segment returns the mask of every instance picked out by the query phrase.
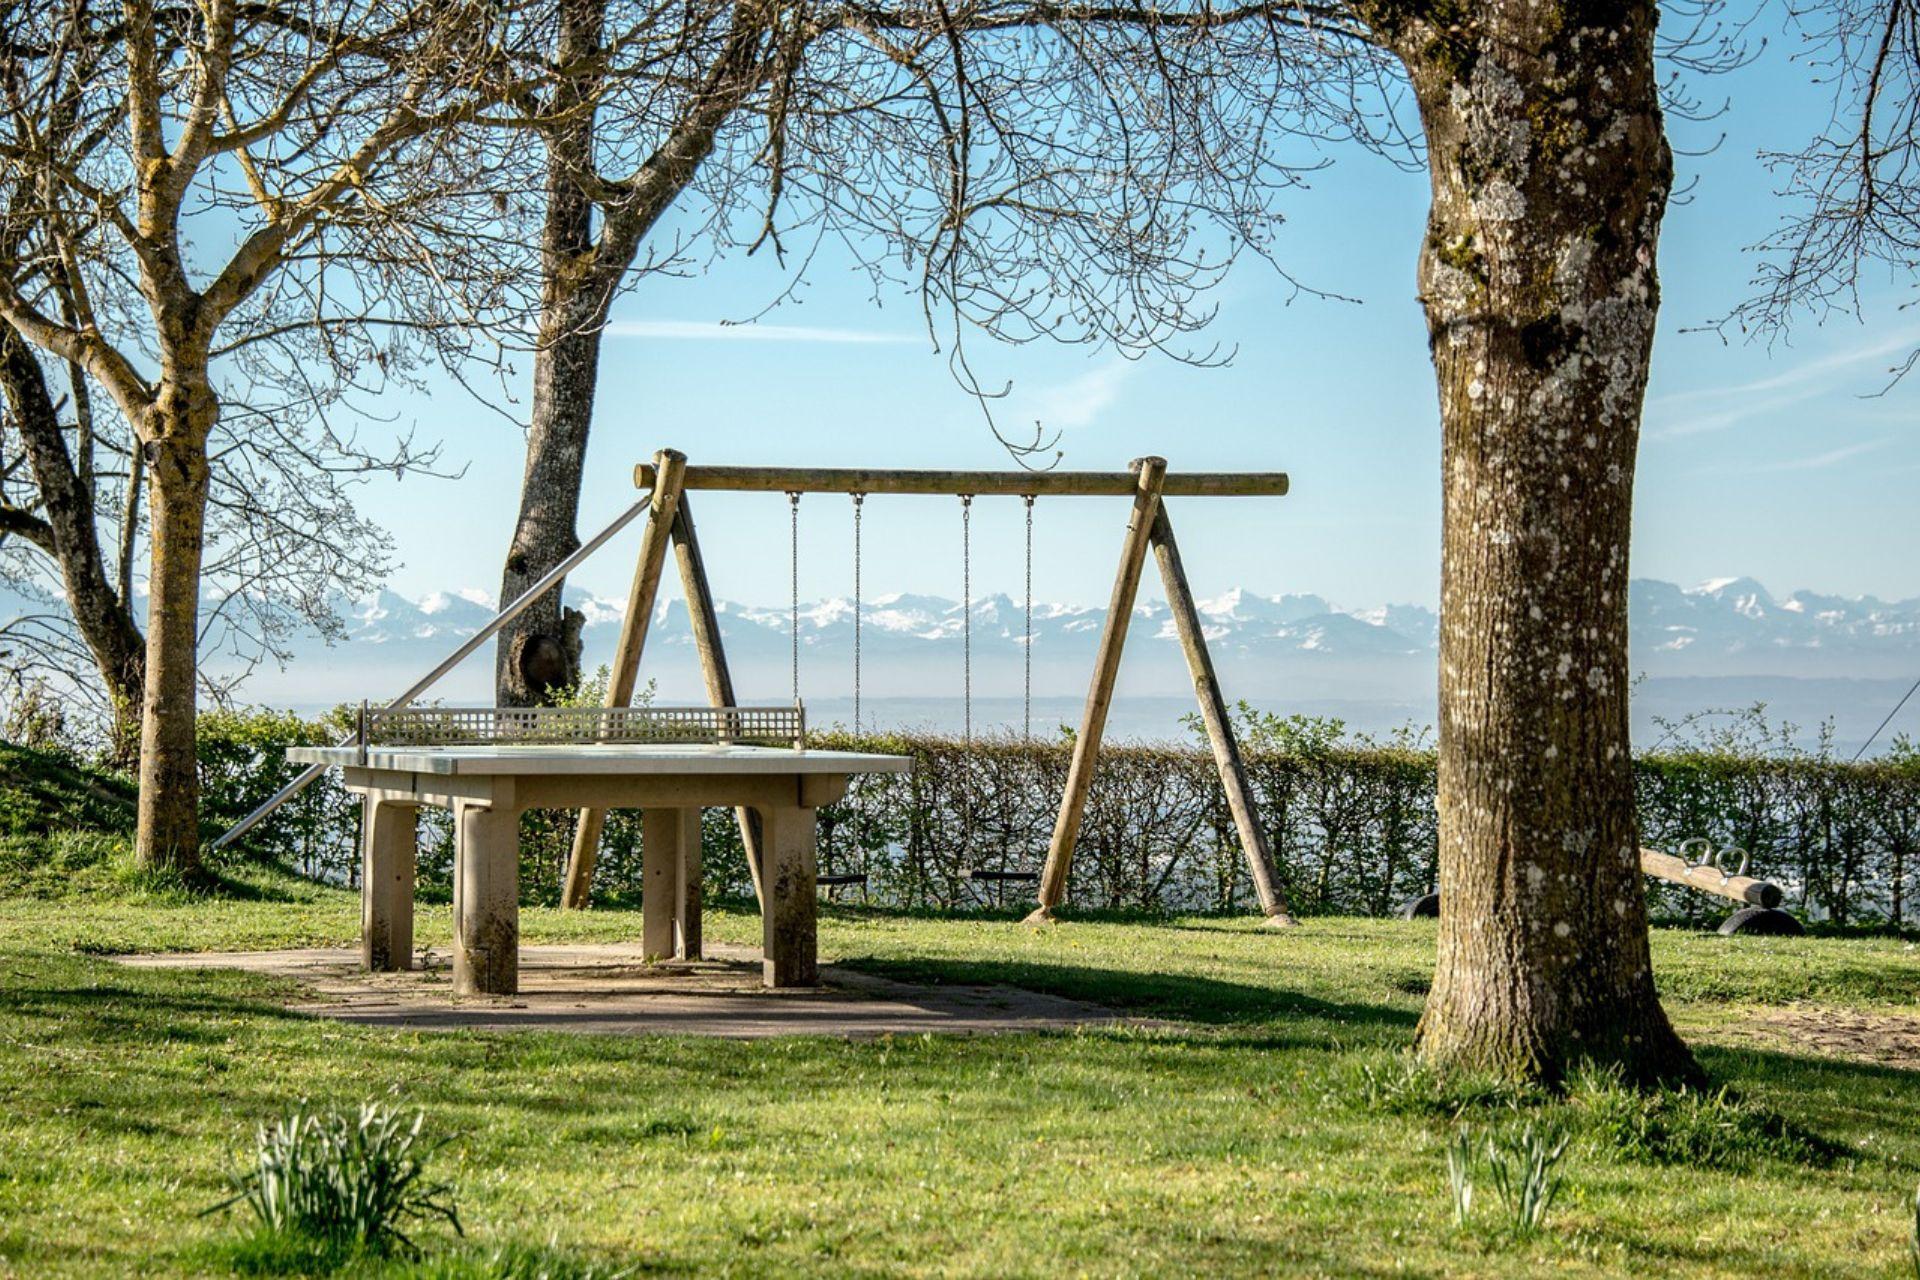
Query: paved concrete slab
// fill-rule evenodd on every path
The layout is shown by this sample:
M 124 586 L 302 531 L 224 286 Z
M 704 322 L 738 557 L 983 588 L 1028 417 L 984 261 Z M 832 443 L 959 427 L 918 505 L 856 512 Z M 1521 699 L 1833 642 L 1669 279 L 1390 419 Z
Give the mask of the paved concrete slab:
M 449 954 L 423 949 L 415 955 L 415 969 L 397 973 L 364 973 L 355 948 L 324 948 L 253 952 L 149 954 L 114 957 L 123 965 L 158 968 L 235 968 L 295 980 L 302 994 L 288 1006 L 299 1012 L 367 1025 L 430 1030 L 541 1030 L 620 1035 L 676 1034 L 748 1039 L 792 1034 L 866 1038 L 889 1034 L 988 1034 L 1141 1023 L 1095 1005 L 1016 988 L 981 986 L 918 986 L 826 965 L 818 989 L 768 989 L 762 986 L 758 948 L 709 944 L 705 961 L 647 963 L 636 944 L 529 945 L 520 949 L 520 993 L 511 997 L 452 996 Z

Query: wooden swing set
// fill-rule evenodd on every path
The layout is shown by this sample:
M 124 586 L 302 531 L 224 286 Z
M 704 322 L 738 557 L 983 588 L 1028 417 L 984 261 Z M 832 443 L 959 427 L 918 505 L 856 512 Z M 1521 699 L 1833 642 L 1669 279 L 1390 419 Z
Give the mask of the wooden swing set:
M 793 600 L 794 694 L 799 692 L 798 578 L 798 516 L 803 494 L 834 493 L 852 496 L 855 522 L 855 729 L 859 730 L 859 523 L 864 499 L 871 494 L 945 495 L 962 501 L 964 538 L 970 536 L 971 501 L 980 496 L 1014 496 L 1027 502 L 1027 676 L 1029 733 L 1031 699 L 1032 507 L 1040 496 L 1132 496 L 1132 506 L 1086 701 L 1030 922 L 1050 922 L 1064 898 L 1141 574 L 1150 550 L 1159 568 L 1228 805 L 1263 913 L 1274 926 L 1291 924 L 1173 531 L 1164 497 L 1283 496 L 1290 488 L 1286 473 L 1169 473 L 1162 457 L 1137 458 L 1126 473 L 948 471 L 690 466 L 681 452 L 663 449 L 634 469 L 635 487 L 651 491 L 649 513 L 608 682 L 606 707 L 629 707 L 669 549 L 676 559 L 708 699 L 717 708 L 737 705 L 716 611 L 687 496 L 691 490 L 784 493 L 789 499 L 793 537 Z M 567 869 L 562 901 L 569 908 L 587 907 L 605 811 L 582 810 Z M 757 897 L 764 897 L 757 818 L 745 808 L 735 811 Z M 967 723 L 971 737 L 970 547 L 967 543 Z M 976 871 L 977 879 L 1033 879 L 1029 874 Z

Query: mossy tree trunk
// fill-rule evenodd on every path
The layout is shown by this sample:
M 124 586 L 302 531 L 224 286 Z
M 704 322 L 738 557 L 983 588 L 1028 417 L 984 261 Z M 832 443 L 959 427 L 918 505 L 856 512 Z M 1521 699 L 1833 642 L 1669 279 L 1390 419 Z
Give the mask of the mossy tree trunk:
M 195 747 L 199 600 L 210 473 L 206 446 L 219 409 L 198 353 L 188 371 L 161 384 L 142 436 L 150 486 L 151 534 L 145 682 L 142 722 L 136 855 L 140 865 L 190 871 L 199 868 L 198 777 Z
M 503 608 L 579 547 L 577 519 L 585 456 L 594 407 L 602 331 L 611 297 L 596 271 L 595 205 L 582 186 L 593 174 L 597 82 L 585 75 L 560 84 L 552 110 L 556 120 L 546 133 L 545 209 L 541 248 L 541 305 L 520 509 L 503 571 L 500 602 Z M 528 705 L 549 701 L 553 692 L 580 683 L 583 615 L 564 607 L 560 583 L 502 629 L 496 647 L 497 701 L 502 705 Z M 561 64 L 582 63 L 599 51 L 604 24 L 604 0 L 563 0 L 554 57 Z
M 539 336 L 520 511 L 502 577 L 501 606 L 510 603 L 580 546 L 576 528 L 584 464 L 595 404 L 602 339 L 610 308 L 647 234 L 687 187 L 713 149 L 717 131 L 767 76 L 765 13 L 758 6 L 737 6 L 727 38 L 666 138 L 631 174 L 612 180 L 595 169 L 595 105 L 605 85 L 590 73 L 567 79 L 551 104 L 551 120 L 541 135 L 547 148 Z M 583 616 L 563 606 L 561 583 L 500 631 L 496 653 L 496 695 L 502 706 L 549 701 L 552 692 L 579 683 Z M 606 0 L 563 0 L 554 61 L 587 65 L 601 54 Z
M 1443 422 L 1443 562 L 1440 652 L 1440 939 L 1436 978 L 1418 1033 L 1420 1052 L 1429 1060 L 1551 1081 L 1583 1059 L 1620 1064 L 1636 1081 L 1688 1077 L 1696 1068 L 1658 1003 L 1652 975 L 1632 787 L 1628 708 L 1628 563 L 1635 456 L 1658 299 L 1655 245 L 1673 173 L 1653 68 L 1654 5 L 1504 0 L 1484 5 L 1380 4 L 1368 17 L 1409 69 L 1426 132 L 1434 195 L 1418 269 Z

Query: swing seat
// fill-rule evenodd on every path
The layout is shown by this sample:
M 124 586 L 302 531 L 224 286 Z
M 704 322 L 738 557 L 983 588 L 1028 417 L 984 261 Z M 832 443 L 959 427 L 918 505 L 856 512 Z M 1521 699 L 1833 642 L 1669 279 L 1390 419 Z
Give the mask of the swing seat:
M 959 874 L 963 880 L 998 883 L 1035 883 L 1040 879 L 1040 871 L 1004 871 L 968 868 L 963 868 Z

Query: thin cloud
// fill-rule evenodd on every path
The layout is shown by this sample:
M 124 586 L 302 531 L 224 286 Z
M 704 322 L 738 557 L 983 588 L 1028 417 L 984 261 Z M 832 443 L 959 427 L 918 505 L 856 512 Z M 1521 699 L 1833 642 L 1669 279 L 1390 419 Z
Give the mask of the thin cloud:
M 1798 471 L 1828 468 L 1864 454 L 1881 449 L 1891 442 L 1890 437 L 1840 447 L 1817 454 L 1755 467 L 1754 471 L 1769 472 Z
M 1674 393 L 1650 400 L 1646 407 L 1649 418 L 1685 413 L 1688 406 L 1709 403 L 1719 406 L 1715 411 L 1684 418 L 1675 424 L 1647 432 L 1650 439 L 1666 440 L 1723 430 L 1761 414 L 1798 404 L 1827 393 L 1832 378 L 1872 361 L 1890 361 L 1920 347 L 1920 330 L 1911 330 L 1865 347 L 1833 353 L 1798 365 L 1790 369 L 1741 383 Z
M 1123 385 L 1131 375 L 1134 365 L 1122 360 L 1113 360 L 1067 381 L 1033 391 L 1025 399 L 1027 412 L 1022 416 L 1035 419 L 1047 430 L 1083 428 L 1090 425 L 1117 401 Z
M 675 341 L 743 341 L 866 345 L 911 343 L 915 338 L 904 334 L 854 329 L 755 323 L 737 323 L 673 320 L 610 321 L 605 330 L 606 336 Z

